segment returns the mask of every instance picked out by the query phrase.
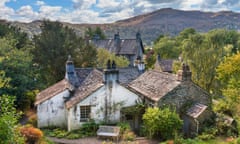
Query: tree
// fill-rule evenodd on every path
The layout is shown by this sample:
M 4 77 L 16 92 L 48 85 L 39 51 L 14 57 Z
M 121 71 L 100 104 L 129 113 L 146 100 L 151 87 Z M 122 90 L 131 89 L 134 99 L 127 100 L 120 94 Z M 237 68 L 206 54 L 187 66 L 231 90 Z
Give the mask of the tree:
M 40 80 L 44 81 L 47 86 L 56 82 L 60 80 L 64 77 L 65 69 L 64 65 L 68 56 L 71 55 L 76 63 L 75 64 L 76 66 L 83 67 L 94 66 L 96 61 L 96 48 L 90 45 L 86 44 L 82 38 L 77 37 L 75 32 L 71 29 L 67 27 L 63 27 L 63 25 L 59 22 L 52 22 L 45 20 L 42 25 L 41 28 L 42 33 L 40 35 L 34 36 L 35 49 L 32 52 L 34 56 L 33 60 L 38 66 L 39 70 L 41 74 Z
M 183 41 L 183 57 L 185 62 L 189 63 L 191 69 L 193 73 L 193 81 L 200 85 L 203 88 L 207 91 L 210 92 L 214 93 L 218 93 L 216 86 L 218 86 L 216 78 L 216 68 L 222 60 L 225 55 L 227 55 L 232 51 L 228 49 L 232 49 L 237 42 L 239 35 L 231 34 L 233 33 L 232 31 L 222 30 L 213 30 L 205 34 L 193 34 Z
M 7 24 L 0 24 L 0 37 L 11 37 L 16 40 L 16 48 L 18 48 L 19 49 L 24 47 L 29 41 L 27 34 L 27 33 L 22 32 L 20 29 L 21 28 L 14 27 Z
M 30 100 L 26 94 L 33 91 L 37 88 L 35 87 L 36 82 L 34 80 L 35 76 L 35 68 L 33 65 L 32 60 L 32 56 L 29 51 L 31 48 L 31 46 L 26 46 L 20 49 L 16 48 L 16 40 L 14 39 L 4 38 L 0 38 L 0 68 L 2 71 L 2 75 L 8 78 L 7 85 L 4 85 L 1 89 L 1 94 L 12 95 L 16 96 L 17 100 L 16 101 L 18 108 L 22 109 L 29 108 L 32 103 L 33 103 L 34 99 L 34 97 Z
M 12 96 L 2 95 L 0 97 L 0 130 L 0 144 L 15 143 L 17 142 L 19 144 L 24 144 L 24 138 L 20 135 L 20 131 L 18 130 L 16 126 L 18 122 L 20 115 L 16 110 L 14 106 L 14 101 L 15 97 Z
M 225 104 L 225 112 L 227 108 L 231 113 L 231 115 L 235 115 L 239 117 L 240 110 L 239 112 L 240 90 L 240 53 L 237 53 L 237 54 L 230 56 L 226 57 L 222 63 L 217 67 L 217 78 L 223 83 L 221 91 L 222 90 L 224 98 L 222 102 Z
M 159 41 L 154 44 L 154 50 L 156 54 L 160 54 L 161 58 L 166 59 L 175 59 L 179 57 L 180 53 L 179 49 L 178 48 L 177 46 L 176 48 L 176 42 L 174 38 L 166 37 L 166 36 L 162 38 Z
M 180 119 L 178 114 L 174 111 L 172 111 L 168 108 L 166 108 L 160 109 L 156 107 L 154 108 L 148 108 L 144 114 L 143 116 L 143 120 L 144 126 L 145 126 L 147 131 L 147 135 L 151 138 L 159 132 L 163 139 L 171 138 L 173 137 L 175 132 L 179 130 L 182 126 L 182 120 Z
M 91 27 L 88 27 L 86 31 L 85 32 L 85 36 L 88 38 L 92 39 L 96 36 L 100 39 L 106 39 L 106 37 L 104 33 L 100 27 L 96 27 L 94 31 Z
M 97 67 L 106 68 L 107 61 L 109 60 L 113 61 L 114 60 L 118 68 L 119 67 L 126 67 L 130 64 L 129 63 L 128 59 L 122 56 L 117 56 L 113 53 L 111 53 L 107 50 L 103 48 L 99 48 L 97 51 Z

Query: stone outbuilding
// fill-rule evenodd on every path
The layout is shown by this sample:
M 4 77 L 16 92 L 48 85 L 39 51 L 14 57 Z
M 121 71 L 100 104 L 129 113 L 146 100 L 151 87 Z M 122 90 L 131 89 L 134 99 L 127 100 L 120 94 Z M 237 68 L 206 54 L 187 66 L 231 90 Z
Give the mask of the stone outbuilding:
M 178 75 L 164 72 L 160 72 L 156 70 L 147 71 L 141 75 L 136 79 L 129 83 L 129 88 L 141 98 L 148 106 L 156 107 L 160 107 L 168 106 L 176 110 L 184 121 L 184 128 L 183 126 L 184 133 L 189 133 L 193 131 L 196 132 L 199 128 L 195 126 L 196 124 L 190 123 L 191 119 L 198 119 L 201 115 L 201 121 L 204 121 L 209 118 L 207 114 L 203 117 L 203 113 L 208 110 L 211 113 L 211 96 L 207 92 L 197 85 L 191 80 L 191 72 L 188 65 L 183 65 L 181 70 L 179 70 L 177 74 Z M 191 114 L 189 113 L 194 111 L 199 110 L 197 114 L 193 116 L 196 113 Z M 202 106 L 202 109 L 197 109 L 197 106 Z M 184 116 L 189 115 L 188 119 Z

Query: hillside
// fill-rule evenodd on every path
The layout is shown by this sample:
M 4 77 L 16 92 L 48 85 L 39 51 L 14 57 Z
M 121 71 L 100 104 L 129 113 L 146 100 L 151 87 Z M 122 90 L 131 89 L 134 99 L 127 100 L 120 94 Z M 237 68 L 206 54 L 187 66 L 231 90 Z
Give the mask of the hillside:
M 94 27 L 98 26 L 102 28 L 105 32 L 108 37 L 112 38 L 114 33 L 119 32 L 122 39 L 123 38 L 130 38 L 135 37 L 135 34 L 139 29 L 145 42 L 149 43 L 155 39 L 161 34 L 175 35 L 184 29 L 191 27 L 195 29 L 200 32 L 205 32 L 211 30 L 211 29 L 222 28 L 238 30 L 240 29 L 240 13 L 237 13 L 229 11 L 212 12 L 192 11 L 187 11 L 177 10 L 169 8 L 164 8 L 166 9 L 161 9 L 153 12 L 127 19 L 118 21 L 114 23 L 108 24 L 78 24 L 62 23 L 68 26 L 74 28 L 79 35 L 83 35 L 86 27 Z M 41 21 L 35 21 L 30 23 L 26 23 L 12 22 L 12 25 L 19 26 L 24 31 L 28 32 L 31 35 L 40 33 L 40 27 Z

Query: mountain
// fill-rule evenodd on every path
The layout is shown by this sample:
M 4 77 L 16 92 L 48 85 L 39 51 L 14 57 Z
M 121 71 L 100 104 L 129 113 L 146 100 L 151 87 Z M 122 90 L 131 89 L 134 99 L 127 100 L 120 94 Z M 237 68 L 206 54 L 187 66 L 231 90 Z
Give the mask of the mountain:
M 164 34 L 170 35 L 172 36 L 176 35 L 183 30 L 190 27 L 195 29 L 199 32 L 206 32 L 210 30 L 220 28 L 238 30 L 240 29 L 240 13 L 236 13 L 231 11 L 209 12 L 195 11 L 185 11 L 168 8 L 164 8 L 166 9 L 161 9 L 153 12 L 141 15 L 127 19 L 118 21 L 114 23 L 106 24 L 80 24 L 62 23 L 74 29 L 79 35 L 83 35 L 86 28 L 89 27 L 101 27 L 104 31 L 108 38 L 113 38 L 114 33 L 119 32 L 121 38 L 134 38 L 137 31 L 140 31 L 142 35 L 143 41 L 149 44 L 150 42 L 155 40 L 159 35 Z M 11 22 L 11 24 L 19 27 L 24 31 L 28 32 L 30 35 L 37 34 L 40 32 L 41 21 L 34 21 L 30 23 Z

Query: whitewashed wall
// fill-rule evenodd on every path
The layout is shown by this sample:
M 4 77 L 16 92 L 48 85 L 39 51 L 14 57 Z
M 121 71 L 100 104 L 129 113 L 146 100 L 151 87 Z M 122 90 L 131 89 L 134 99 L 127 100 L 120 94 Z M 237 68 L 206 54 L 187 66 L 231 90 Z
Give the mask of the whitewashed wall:
M 63 97 L 68 97 L 70 93 L 68 92 L 70 91 L 66 90 L 61 93 L 55 96 L 50 99 L 45 101 L 37 106 L 38 128 L 39 127 L 45 127 L 52 126 L 65 127 L 67 126 L 67 122 L 65 106 L 64 99 Z
M 80 106 L 86 106 L 91 105 L 91 118 L 95 120 L 96 122 L 100 122 L 104 120 L 104 116 L 105 100 L 106 96 L 109 95 L 109 90 L 108 88 L 105 84 L 104 86 L 83 100 L 75 106 L 70 109 L 69 108 L 68 115 L 68 130 L 78 129 L 78 128 L 84 123 L 80 122 Z M 111 101 L 112 102 L 116 103 L 115 104 L 120 102 L 124 104 L 120 105 L 119 106 L 115 112 L 110 116 L 111 122 L 116 122 L 120 121 L 120 111 L 121 107 L 126 107 L 136 105 L 136 101 L 138 98 L 138 96 L 122 86 L 117 83 L 113 83 Z

